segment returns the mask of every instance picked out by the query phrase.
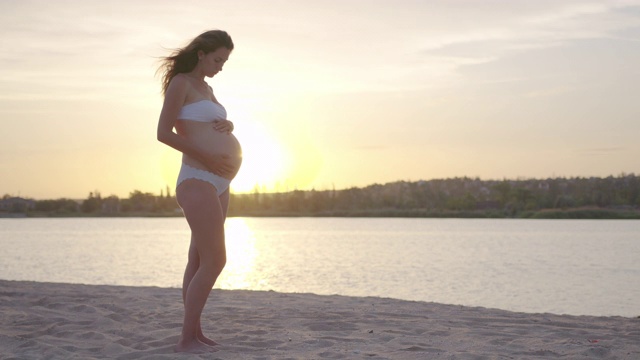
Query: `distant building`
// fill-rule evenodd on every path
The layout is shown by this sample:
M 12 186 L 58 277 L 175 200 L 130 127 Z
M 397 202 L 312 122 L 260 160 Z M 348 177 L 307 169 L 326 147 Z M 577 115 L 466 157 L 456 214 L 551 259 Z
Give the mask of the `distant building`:
M 35 208 L 35 200 L 26 199 L 18 197 L 7 197 L 0 200 L 0 212 L 26 212 Z

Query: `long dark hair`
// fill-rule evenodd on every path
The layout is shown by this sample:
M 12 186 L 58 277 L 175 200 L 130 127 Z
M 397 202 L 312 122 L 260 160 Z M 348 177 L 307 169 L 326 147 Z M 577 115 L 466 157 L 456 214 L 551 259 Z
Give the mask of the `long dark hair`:
M 162 94 L 166 94 L 167 89 L 171 80 L 179 73 L 187 73 L 193 70 L 198 62 L 198 51 L 202 50 L 206 54 L 222 47 L 233 50 L 234 46 L 231 38 L 226 31 L 219 30 L 211 30 L 203 33 L 196 37 L 184 48 L 175 49 L 170 56 L 161 58 L 161 63 L 157 72 L 162 72 Z

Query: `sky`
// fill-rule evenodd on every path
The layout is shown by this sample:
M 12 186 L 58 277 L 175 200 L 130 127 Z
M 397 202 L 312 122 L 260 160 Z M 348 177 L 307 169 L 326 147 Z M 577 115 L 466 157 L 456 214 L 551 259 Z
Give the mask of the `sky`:
M 231 188 L 234 192 L 344 189 L 397 181 L 414 181 L 468 176 L 483 179 L 612 176 L 640 172 L 640 0 L 601 1 L 513 0 L 402 0 L 244 1 L 74 0 L 0 0 L 0 194 L 41 199 L 86 198 L 90 192 L 127 197 L 134 190 L 156 193 L 174 188 L 182 154 L 156 141 L 156 128 L 162 102 L 157 60 L 209 29 L 224 29 L 232 36 L 235 47 L 223 71 L 208 81 L 219 101 L 225 106 L 243 150 L 244 162 Z

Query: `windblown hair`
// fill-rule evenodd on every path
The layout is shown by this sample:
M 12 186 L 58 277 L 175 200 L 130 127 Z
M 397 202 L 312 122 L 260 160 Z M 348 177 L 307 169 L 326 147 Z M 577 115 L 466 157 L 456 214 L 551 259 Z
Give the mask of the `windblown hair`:
M 219 30 L 211 30 L 203 33 L 195 38 L 185 47 L 174 50 L 170 56 L 161 58 L 161 64 L 157 71 L 162 73 L 162 93 L 165 94 L 172 79 L 179 73 L 187 73 L 193 70 L 198 62 L 198 51 L 202 50 L 206 54 L 217 50 L 222 47 L 233 50 L 234 46 L 231 38 L 226 31 Z

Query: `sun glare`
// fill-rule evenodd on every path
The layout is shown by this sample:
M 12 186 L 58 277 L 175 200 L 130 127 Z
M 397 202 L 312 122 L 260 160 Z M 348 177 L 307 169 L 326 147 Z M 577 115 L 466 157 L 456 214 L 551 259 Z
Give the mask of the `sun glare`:
M 251 124 L 244 132 L 236 134 L 241 144 L 243 151 L 243 162 L 240 170 L 236 178 L 232 181 L 231 186 L 232 191 L 238 193 L 243 193 L 250 192 L 257 188 L 261 191 L 274 191 L 278 180 L 281 179 L 288 166 L 288 156 L 277 141 L 272 138 L 259 124 Z
M 182 154 L 174 149 L 165 146 L 162 151 L 159 161 L 161 181 L 160 184 L 161 184 L 160 188 L 164 188 L 165 184 L 173 189 L 175 186 L 175 184 L 179 170 L 180 170 Z

